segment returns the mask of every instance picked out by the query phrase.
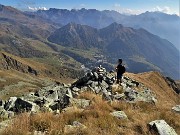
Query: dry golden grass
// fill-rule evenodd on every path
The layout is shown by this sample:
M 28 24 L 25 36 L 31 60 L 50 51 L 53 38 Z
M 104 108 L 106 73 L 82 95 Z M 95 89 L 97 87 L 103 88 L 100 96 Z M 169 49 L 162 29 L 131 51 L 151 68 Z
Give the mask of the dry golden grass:
M 0 92 L 1 90 L 0 99 L 1 99 L 5 100 L 12 96 L 21 96 L 23 94 L 28 93 L 32 91 L 35 91 L 36 89 L 40 89 L 45 81 L 49 81 L 48 80 L 47 78 L 40 79 L 42 78 L 36 76 L 32 76 L 28 74 L 23 73 L 13 70 L 0 70 L 0 79 L 1 77 L 0 84 Z
M 120 133 L 120 128 L 119 130 L 118 125 L 123 125 L 126 120 L 119 120 L 111 116 L 109 113 L 113 110 L 109 103 L 106 103 L 108 102 L 102 100 L 101 97 L 90 93 L 82 93 L 84 94 L 79 97 L 85 97 L 93 100 L 91 106 L 83 111 L 82 111 L 78 109 L 74 109 L 73 111 L 61 113 L 60 115 L 54 115 L 51 113 L 41 113 L 34 115 L 22 114 L 15 119 L 13 123 L 8 129 L 4 131 L 3 135 L 7 135 L 13 133 L 15 133 L 12 135 L 17 135 L 21 134 L 24 135 L 28 134 L 28 133 L 36 130 L 39 131 L 46 131 L 49 135 L 53 135 L 64 134 L 64 129 L 65 125 L 72 124 L 74 120 L 75 121 L 78 121 L 82 123 L 88 127 L 88 128 L 73 134 L 89 134 L 87 135 L 96 134 L 113 134 Z M 13 131 L 16 130 L 16 132 Z M 19 126 L 21 127 L 16 127 Z
M 29 130 L 29 119 L 28 114 L 24 113 L 26 114 L 23 114 L 19 116 L 15 119 L 13 121 L 12 125 L 9 126 L 7 130 L 6 128 L 2 134 L 5 135 L 27 135 L 27 134 Z
M 146 102 L 129 103 L 122 101 L 114 102 L 109 102 L 102 100 L 101 96 L 94 94 L 90 92 L 81 93 L 78 98 L 82 98 L 91 100 L 91 105 L 83 111 L 75 108 L 70 111 L 64 112 L 57 115 L 50 113 L 39 113 L 35 115 L 22 114 L 14 119 L 14 123 L 5 130 L 2 135 L 26 135 L 36 130 L 42 131 L 46 131 L 48 135 L 65 135 L 69 134 L 78 135 L 154 135 L 149 130 L 148 123 L 155 120 L 164 119 L 169 125 L 173 127 L 178 134 L 180 134 L 180 123 L 178 120 L 180 119 L 180 115 L 176 113 L 171 110 L 172 106 L 179 104 L 178 97 L 168 85 L 164 81 L 162 77 L 158 74 L 154 73 L 145 73 L 143 79 L 143 75 L 127 74 L 136 80 L 141 82 L 145 85 L 149 87 L 157 94 L 158 104 L 144 103 Z M 64 133 L 64 129 L 65 125 L 73 124 L 73 121 L 78 121 L 88 127 L 82 130 L 78 130 L 74 132 L 68 133 Z M 115 110 L 120 110 L 124 111 L 127 115 L 129 119 L 121 120 L 116 118 L 110 115 L 110 111 L 111 112 Z M 160 85 L 159 82 L 163 82 Z
M 88 99 L 93 99 L 91 106 L 83 111 L 76 109 L 62 113 L 58 115 L 54 115 L 53 113 L 40 113 L 33 115 L 23 114 L 19 116 L 14 120 L 14 124 L 7 128 L 2 135 L 9 135 L 13 132 L 13 135 L 26 135 L 30 132 L 36 131 L 46 131 L 50 135 L 58 135 L 65 134 L 64 129 L 65 125 L 73 124 L 73 121 L 79 121 L 89 128 L 83 130 L 79 130 L 72 134 L 99 135 L 114 135 L 118 134 L 131 135 L 151 135 L 148 128 L 147 124 L 152 121 L 158 119 L 163 119 L 171 126 L 175 129 L 177 133 L 180 133 L 180 124 L 177 119 L 180 119 L 180 116 L 170 110 L 163 110 L 151 104 L 147 103 L 140 102 L 135 104 L 132 104 L 124 102 L 115 102 L 109 103 L 102 100 L 99 96 L 89 93 L 87 93 L 80 96 L 81 97 L 85 97 Z M 127 120 L 122 120 L 112 117 L 109 113 L 114 110 L 123 110 L 127 114 L 128 118 Z

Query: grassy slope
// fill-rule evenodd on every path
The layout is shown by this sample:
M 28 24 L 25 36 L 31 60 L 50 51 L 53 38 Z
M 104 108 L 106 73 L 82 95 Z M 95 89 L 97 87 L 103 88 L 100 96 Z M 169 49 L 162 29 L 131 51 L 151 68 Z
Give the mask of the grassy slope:
M 3 69 L 2 64 L 0 67 L 0 98 L 2 99 L 6 99 L 10 97 L 11 96 L 19 96 L 27 92 L 33 91 L 54 81 L 60 81 L 65 83 L 69 83 L 69 82 L 74 80 L 71 78 L 70 77 L 72 73 L 68 73 L 68 68 L 62 67 L 66 65 L 67 65 L 68 62 L 74 62 L 72 59 L 68 58 L 67 62 L 65 64 L 61 65 L 59 64 L 61 64 L 56 56 L 52 56 L 47 58 L 42 58 L 41 62 L 35 58 L 21 58 L 5 52 L 0 51 L 0 64 L 3 60 L 2 53 L 16 60 L 24 65 L 29 66 L 37 71 L 38 71 L 38 76 L 20 72 L 12 68 L 11 70 L 7 70 Z M 46 73 L 47 71 L 51 71 L 52 73 L 50 74 Z M 66 77 L 63 76 L 68 76 Z
M 155 72 L 147 72 L 149 73 L 136 74 L 126 73 L 126 75 L 131 77 L 147 86 L 152 89 L 157 96 L 158 101 L 156 105 L 148 103 L 140 102 L 133 104 L 127 103 L 122 101 L 109 103 L 101 99 L 101 97 L 92 93 L 83 93 L 78 97 L 81 98 L 89 99 L 93 102 L 90 106 L 83 111 L 79 109 L 74 106 L 73 108 L 66 112 L 62 113 L 58 115 L 54 115 L 51 113 L 40 113 L 36 115 L 29 116 L 28 114 L 22 114 L 18 116 L 14 120 L 15 124 L 12 125 L 7 128 L 2 135 L 8 135 L 13 133 L 13 135 L 18 135 L 20 134 L 25 135 L 29 133 L 29 131 L 37 130 L 42 131 L 47 131 L 48 134 L 53 135 L 72 134 L 77 135 L 82 134 L 93 135 L 91 134 L 98 135 L 115 135 L 119 134 L 126 135 L 153 135 L 149 132 L 147 124 L 151 121 L 158 119 L 163 119 L 171 126 L 176 130 L 177 134 L 180 134 L 180 124 L 178 119 L 180 119 L 180 115 L 172 111 L 171 108 L 177 104 L 180 104 L 179 97 L 173 91 L 165 82 L 161 75 Z M 76 119 L 88 127 L 87 129 L 82 130 L 78 130 L 74 133 L 70 133 L 64 132 L 64 128 L 66 124 L 72 124 Z M 128 118 L 127 120 L 123 120 L 117 119 L 108 114 L 114 110 L 123 110 L 127 114 Z
M 43 86 L 45 86 L 49 83 L 51 83 L 51 80 L 48 78 L 43 78 L 29 75 L 29 74 L 22 73 L 14 70 L 0 70 L 0 78 L 1 76 L 0 85 L 0 98 L 2 99 L 6 99 L 12 96 L 20 96 L 24 94 L 29 92 L 34 91 L 42 87 Z

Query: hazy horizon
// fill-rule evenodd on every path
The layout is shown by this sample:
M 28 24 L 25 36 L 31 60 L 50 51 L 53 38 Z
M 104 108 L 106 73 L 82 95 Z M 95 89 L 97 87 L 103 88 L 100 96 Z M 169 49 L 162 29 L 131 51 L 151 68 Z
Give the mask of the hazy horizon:
M 1 0 L 1 4 L 8 6 L 11 6 L 20 10 L 27 11 L 47 10 L 50 8 L 65 9 L 71 10 L 72 9 L 80 9 L 84 8 L 89 9 L 96 9 L 101 11 L 104 10 L 113 10 L 123 14 L 140 14 L 146 12 L 146 11 L 153 12 L 157 11 L 169 14 L 174 14 L 179 15 L 179 4 L 180 6 L 179 0 L 145 0 L 147 1 L 141 0 L 136 0 L 136 2 L 135 2 L 131 0 L 109 0 L 105 1 L 101 0 L 96 1 L 94 0 L 68 0 L 60 0 L 58 1 L 54 0 L 50 1 L 46 0 L 41 1 L 31 0 Z

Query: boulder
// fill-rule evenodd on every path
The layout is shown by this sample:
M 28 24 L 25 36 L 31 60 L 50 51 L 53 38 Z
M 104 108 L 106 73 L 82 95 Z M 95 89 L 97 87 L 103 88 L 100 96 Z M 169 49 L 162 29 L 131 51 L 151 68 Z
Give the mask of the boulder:
M 49 109 L 50 107 L 53 111 L 56 110 L 61 110 L 66 107 L 69 103 L 69 98 L 68 97 L 65 97 L 61 98 L 58 100 L 52 102 L 47 105 L 48 106 L 49 104 Z
M 109 114 L 119 119 L 127 119 L 128 118 L 126 114 L 122 111 L 115 111 Z
M 174 129 L 167 124 L 164 120 L 156 120 L 154 121 L 153 121 L 149 123 L 150 129 L 150 131 L 156 132 L 157 134 L 162 135 L 177 135 L 177 134 Z
M 177 105 L 173 107 L 172 110 L 178 113 L 180 113 L 180 105 Z
M 86 75 L 72 84 L 72 87 L 76 87 L 81 88 L 81 87 L 86 85 L 87 82 L 93 78 L 93 73 L 91 72 L 89 72 L 85 74 Z
M 12 97 L 5 103 L 4 108 L 7 112 L 8 111 L 18 112 L 18 113 L 26 111 L 37 112 L 39 110 L 39 106 L 32 102 L 24 100 L 25 99 L 14 97 Z

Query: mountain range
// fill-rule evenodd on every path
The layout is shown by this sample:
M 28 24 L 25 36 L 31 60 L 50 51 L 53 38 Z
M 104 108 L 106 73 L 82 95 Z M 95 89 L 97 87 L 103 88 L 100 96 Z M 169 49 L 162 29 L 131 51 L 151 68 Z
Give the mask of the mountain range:
M 120 20 L 127 17 L 114 11 L 108 11 L 88 10 L 84 9 L 78 10 L 72 10 L 50 9 L 47 11 L 40 10 L 36 12 L 23 12 L 12 7 L 0 5 L 0 49 L 5 52 L 44 64 L 47 68 L 47 72 L 51 72 L 52 76 L 57 77 L 63 76 L 63 74 L 70 76 L 77 76 L 72 72 L 68 74 L 65 70 L 69 70 L 69 71 L 81 69 L 82 64 L 89 68 L 102 64 L 108 69 L 114 69 L 114 64 L 116 64 L 118 58 L 123 58 L 123 59 L 128 71 L 138 73 L 152 70 L 161 71 L 164 75 L 169 76 L 175 79 L 179 79 L 179 52 L 172 43 L 153 34 L 142 28 L 133 28 L 117 23 L 113 18 Z M 72 14 L 74 14 L 74 20 L 72 20 Z M 79 18 L 79 23 L 77 23 L 77 18 Z M 80 12 L 83 16 L 79 17 Z M 87 25 L 83 24 L 85 23 L 90 23 Z M 59 70 L 60 66 L 63 70 Z M 171 16 L 178 18 L 176 16 Z
M 180 24 L 180 17 L 176 15 L 171 15 L 160 12 L 147 12 L 137 15 L 125 15 L 115 11 L 111 11 L 107 10 L 101 11 L 94 9 L 87 9 L 83 8 L 79 10 L 71 9 L 73 10 L 49 8 L 51 9 L 47 10 L 40 10 L 31 14 L 35 14 L 41 17 L 52 21 L 60 24 L 65 25 L 71 22 L 74 22 L 80 24 L 86 25 L 97 28 L 101 28 L 106 27 L 111 24 L 111 23 L 116 22 L 123 25 L 128 27 L 139 28 L 143 28 L 154 34 L 166 39 L 173 43 L 180 51 L 180 39 L 179 41 L 180 33 L 180 27 L 178 27 Z
M 63 46 L 82 49 L 97 48 L 102 51 L 102 53 L 107 59 L 108 63 L 116 63 L 118 58 L 122 58 L 125 60 L 128 71 L 134 72 L 138 72 L 154 70 L 158 70 L 167 74 L 172 75 L 176 78 L 178 78 L 179 71 L 178 60 L 179 53 L 177 49 L 173 45 L 173 44 L 166 40 L 162 39 L 155 35 L 154 35 L 143 29 L 137 29 L 126 27 L 124 27 L 120 24 L 114 23 L 104 28 L 100 29 L 96 29 L 89 26 L 72 23 L 70 23 L 57 30 L 48 37 L 49 41 Z

